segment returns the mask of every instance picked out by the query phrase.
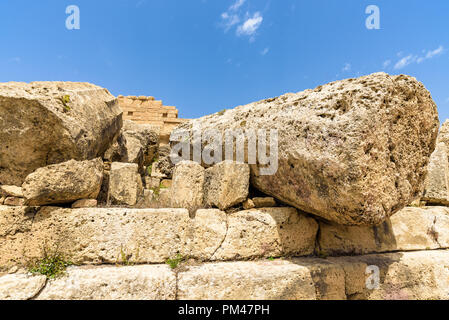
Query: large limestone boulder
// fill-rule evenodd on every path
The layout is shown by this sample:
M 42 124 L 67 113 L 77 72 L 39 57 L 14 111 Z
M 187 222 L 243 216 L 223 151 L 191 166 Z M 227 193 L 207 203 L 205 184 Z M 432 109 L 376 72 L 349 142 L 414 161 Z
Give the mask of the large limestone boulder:
M 37 169 L 52 164 L 60 163 L 71 159 L 80 160 L 93 159 L 103 155 L 119 132 L 122 125 L 122 112 L 117 103 L 116 99 L 106 89 L 87 83 L 59 82 L 38 82 L 26 83 L 11 82 L 0 84 L 0 184 L 15 185 L 20 186 L 28 175 Z
M 26 177 L 25 181 L 22 186 L 24 196 L 28 205 L 33 206 L 40 206 L 44 205 L 70 203 L 82 199 L 93 199 L 97 198 L 102 184 L 103 174 L 103 164 L 102 159 L 98 158 L 93 160 L 79 161 L 72 160 L 62 163 L 40 168 Z
M 46 276 L 32 276 L 24 274 L 8 274 L 6 275 L 0 276 L 0 300 L 26 300 L 34 298 L 44 287 L 46 283 Z
M 172 147 L 176 146 L 177 137 L 183 136 L 183 131 L 194 137 L 194 131 L 199 127 L 205 135 L 206 130 L 217 130 L 224 142 L 228 129 L 235 130 L 262 129 L 268 135 L 278 129 L 278 169 L 274 174 L 262 175 L 264 166 L 251 163 L 251 183 L 259 190 L 299 209 L 341 224 L 356 225 L 371 225 L 380 223 L 420 196 L 423 190 L 427 164 L 434 149 L 439 126 L 437 108 L 426 88 L 414 78 L 406 75 L 393 76 L 383 73 L 377 73 L 364 77 L 334 82 L 295 94 L 289 93 L 277 98 L 260 101 L 188 122 L 177 128 L 172 134 Z M 209 141 L 203 138 L 203 150 Z M 250 147 L 246 136 L 246 150 Z M 245 159 L 250 159 L 246 153 Z
M 205 183 L 204 188 L 205 204 L 208 206 L 215 206 L 222 210 L 224 210 L 241 203 L 248 197 L 249 189 L 250 170 L 248 165 L 244 163 L 239 163 L 232 161 L 224 161 L 205 170 Z
M 447 205 L 449 204 L 449 165 L 447 147 L 443 142 L 439 142 L 434 152 L 431 156 L 428 168 L 428 174 L 425 181 L 425 187 L 422 199 L 428 203 Z
M 153 159 L 157 150 L 157 147 L 159 143 L 159 128 L 148 124 L 139 124 L 129 120 L 124 120 L 121 133 L 117 139 L 113 144 L 106 152 L 103 159 L 113 162 L 120 162 L 124 163 L 126 162 L 138 164 L 141 171 L 143 170 L 143 167 L 149 165 Z
M 143 185 L 141 177 L 138 171 L 138 164 L 113 162 L 111 166 L 109 181 L 109 193 L 108 200 L 115 205 L 123 205 L 134 206 L 142 195 L 143 193 Z
M 191 161 L 183 161 L 176 165 L 173 174 L 172 186 L 170 189 L 170 193 L 171 203 L 174 208 L 187 208 L 191 214 L 204 206 L 204 191 L 205 169 L 195 162 Z

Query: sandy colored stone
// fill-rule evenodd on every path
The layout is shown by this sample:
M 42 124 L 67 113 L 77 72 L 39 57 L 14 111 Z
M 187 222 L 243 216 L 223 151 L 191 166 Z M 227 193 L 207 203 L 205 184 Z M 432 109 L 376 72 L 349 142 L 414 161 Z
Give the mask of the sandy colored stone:
M 26 262 L 41 258 L 43 254 L 43 249 L 51 251 L 56 249 L 76 264 L 130 263 L 163 263 L 168 258 L 175 256 L 178 252 L 184 256 L 190 253 L 189 242 L 191 231 L 189 213 L 184 209 L 141 209 L 109 208 L 62 209 L 47 207 L 40 210 L 34 217 L 31 230 L 22 234 L 22 240 L 13 242 L 13 238 L 1 244 L 4 253 L 0 259 L 7 262 L 17 260 Z
M 449 208 L 441 207 L 426 207 L 422 208 L 410 207 L 406 207 L 392 217 L 387 221 L 380 225 L 371 227 L 365 226 L 345 226 L 320 222 L 320 234 L 318 242 L 321 254 L 330 255 L 358 255 L 363 254 L 396 251 L 423 250 L 449 248 Z
M 160 145 L 157 154 L 156 161 L 152 163 L 152 169 L 151 176 L 162 179 L 172 179 L 173 174 L 174 166 L 170 158 L 171 148 L 167 145 Z
M 253 201 L 251 200 L 253 199 L 248 199 L 244 201 L 242 205 L 245 211 L 246 210 L 252 209 L 256 207 Z
M 119 132 L 122 125 L 122 113 L 115 98 L 107 90 L 89 83 L 61 82 L 33 82 L 29 83 L 9 82 L 0 84 L 0 151 L 0 184 L 20 186 L 29 174 L 42 167 L 67 161 L 72 159 L 81 161 L 102 156 Z
M 428 174 L 425 181 L 425 187 L 422 199 L 428 203 L 435 204 L 449 205 L 449 165 L 447 149 L 445 143 L 439 142 L 434 152 L 431 156 L 428 168 Z
M 161 179 L 148 176 L 146 176 L 145 179 L 145 184 L 146 189 L 158 188 L 160 187 Z
M 141 177 L 138 171 L 138 164 L 122 163 L 114 162 L 111 166 L 109 185 L 109 200 L 112 204 L 119 205 L 125 205 L 134 206 L 137 202 L 143 193 L 143 186 Z
M 243 259 L 259 257 L 273 257 L 289 255 L 303 256 L 313 254 L 315 246 L 316 234 L 318 229 L 318 225 L 315 220 L 297 212 L 295 208 L 282 207 L 284 208 L 273 208 L 255 209 L 233 213 L 227 216 L 227 223 L 228 229 L 224 240 L 220 247 L 213 256 L 211 260 L 228 260 Z
M 227 234 L 227 217 L 225 212 L 215 209 L 201 209 L 196 211 L 192 224 L 193 224 L 193 236 L 191 242 L 191 252 L 190 256 L 205 261 L 209 260 L 217 251 L 222 244 Z
M 46 284 L 46 276 L 34 276 L 23 274 L 8 274 L 6 275 L 0 276 L 0 300 L 28 300 L 34 298 Z
M 255 197 L 257 198 L 253 198 L 252 200 L 256 208 L 261 208 L 276 207 L 276 202 L 274 198 L 270 197 Z
M 62 163 L 40 168 L 26 177 L 24 184 L 22 186 L 24 196 L 25 196 L 27 205 L 34 206 L 69 203 L 81 199 L 89 198 L 93 199 L 97 198 L 101 187 L 103 176 L 103 164 L 102 159 L 98 158 L 93 160 L 81 161 L 72 160 Z
M 172 184 L 172 180 L 170 179 L 163 179 L 162 181 L 161 179 L 160 187 L 163 188 L 171 188 Z
M 8 197 L 4 200 L 3 204 L 9 206 L 24 206 L 25 204 L 25 199 L 23 198 L 12 197 Z
M 72 208 L 89 208 L 96 207 L 98 203 L 99 202 L 95 199 L 81 199 L 72 204 Z
M 150 190 L 146 189 L 144 190 L 144 194 L 143 196 L 133 208 L 142 208 L 140 209 L 149 208 L 171 208 L 170 190 L 162 188 L 155 188 Z
M 172 186 L 170 189 L 171 193 L 170 197 L 172 207 L 177 208 L 186 208 L 192 213 L 204 206 L 204 192 L 205 170 L 198 163 L 191 161 L 182 161 L 176 165 L 173 174 Z
M 316 294 L 314 284 L 310 273 L 307 268 L 291 263 L 284 261 L 270 261 L 251 262 L 238 262 L 207 264 L 196 267 L 189 267 L 188 272 L 182 272 L 178 274 L 178 299 L 183 300 L 277 300 L 281 299 L 290 300 L 316 300 Z
M 3 196 L 0 196 L 0 205 L 3 205 L 4 204 L 4 200 L 7 198 Z
M 227 130 L 262 129 L 268 133 L 272 130 L 278 129 L 278 170 L 273 175 L 262 175 L 262 167 L 251 164 L 251 184 L 264 193 L 304 211 L 337 223 L 352 225 L 375 225 L 381 223 L 422 194 L 429 158 L 434 150 L 439 126 L 437 108 L 426 88 L 414 78 L 406 75 L 393 76 L 383 73 L 376 73 L 368 76 L 334 82 L 295 94 L 291 93 L 275 98 L 253 103 L 191 121 L 179 126 L 172 135 L 185 131 L 192 133 L 194 127 L 201 127 L 203 133 L 208 129 L 218 130 L 224 137 Z
M 349 257 L 329 258 L 329 261 L 342 267 L 345 272 L 347 298 L 354 300 L 449 300 L 449 251 L 433 251 L 402 252 L 383 254 Z M 368 278 L 374 274 L 366 270 L 368 266 L 379 268 L 378 285 L 369 280 L 377 278 Z M 368 288 L 367 282 L 374 286 Z
M 144 167 L 149 165 L 154 157 L 157 150 L 157 146 L 159 142 L 159 128 L 155 126 L 147 124 L 139 124 L 129 120 L 124 120 L 120 135 L 117 139 L 105 153 L 104 158 L 111 162 L 134 163 L 138 164 L 141 172 Z
M 112 266 L 90 267 L 72 267 L 67 270 L 66 276 L 58 279 L 49 281 L 44 289 L 37 298 L 37 300 L 174 300 L 176 296 L 176 276 L 167 265 L 162 265 L 146 266 L 137 266 L 122 267 Z
M 8 197 L 14 197 L 23 198 L 23 192 L 21 187 L 13 186 L 4 185 L 0 186 L 0 195 L 2 195 Z
M 212 206 L 217 207 L 222 210 L 225 210 L 243 202 L 248 197 L 249 189 L 249 184 L 250 170 L 248 165 L 244 163 L 240 163 L 232 161 L 223 161 L 205 170 L 205 183 L 204 188 L 205 204 L 208 206 Z

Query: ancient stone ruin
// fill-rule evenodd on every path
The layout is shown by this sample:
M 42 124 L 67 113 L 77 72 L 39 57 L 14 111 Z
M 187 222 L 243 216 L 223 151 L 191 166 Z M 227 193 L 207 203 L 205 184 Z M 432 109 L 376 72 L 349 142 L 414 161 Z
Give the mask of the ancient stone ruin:
M 107 90 L 91 84 L 62 82 L 1 83 L 0 93 L 0 299 L 181 299 L 237 299 L 336 300 L 445 299 L 449 298 L 449 121 L 441 129 L 436 106 L 426 88 L 414 78 L 377 73 L 365 77 L 334 82 L 295 94 L 291 93 L 188 121 L 177 119 L 177 110 L 147 97 L 114 97 Z M 233 135 L 230 153 L 217 141 L 226 141 L 230 129 Z M 212 134 L 197 139 L 197 128 Z M 263 171 L 273 165 L 277 170 L 270 175 Z M 260 139 L 252 141 L 251 129 Z M 268 140 L 277 142 L 264 150 Z M 266 154 L 277 156 L 264 162 Z

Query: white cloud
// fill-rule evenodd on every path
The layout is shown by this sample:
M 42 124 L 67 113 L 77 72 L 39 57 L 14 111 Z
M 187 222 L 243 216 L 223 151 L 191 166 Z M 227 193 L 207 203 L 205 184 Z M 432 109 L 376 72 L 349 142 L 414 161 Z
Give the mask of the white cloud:
M 247 35 L 245 36 L 250 36 L 254 35 L 262 23 L 263 22 L 263 18 L 260 12 L 255 12 L 253 16 L 252 17 L 248 17 L 244 23 L 237 28 L 237 32 L 236 32 L 238 36 Z
M 236 15 L 234 14 L 230 14 L 227 12 L 223 12 L 225 13 L 222 13 L 221 17 L 223 21 L 223 24 L 225 31 L 226 32 L 235 25 L 239 23 L 240 22 L 240 18 Z
M 409 55 L 401 59 L 395 64 L 394 69 L 401 69 L 416 61 L 417 59 L 417 57 L 412 55 Z
M 391 63 L 391 60 L 386 60 L 385 62 L 384 60 L 383 67 L 384 69 L 388 67 Z
M 351 65 L 350 63 L 346 63 L 342 69 L 342 72 L 349 72 L 351 69 Z
M 232 5 L 231 6 L 229 9 L 231 11 L 236 11 L 247 1 L 245 0 L 236 0 L 236 2 Z
M 442 54 L 444 51 L 444 47 L 440 45 L 437 49 L 433 50 L 425 51 L 423 52 L 426 53 L 422 56 L 415 55 L 411 54 L 401 59 L 395 64 L 394 69 L 398 70 L 403 68 L 413 63 L 417 63 L 419 64 L 425 61 L 433 58 L 437 56 Z
M 266 48 L 261 51 L 261 55 L 264 56 L 269 52 L 270 48 L 266 47 L 268 48 Z

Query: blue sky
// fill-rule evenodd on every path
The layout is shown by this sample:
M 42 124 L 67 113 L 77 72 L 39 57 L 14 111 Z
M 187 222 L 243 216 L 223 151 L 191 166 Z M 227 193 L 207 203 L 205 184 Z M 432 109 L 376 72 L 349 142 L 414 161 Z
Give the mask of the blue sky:
M 449 117 L 449 1 L 445 0 L 370 0 L 317 0 L 311 1 L 289 0 L 111 0 L 67 0 L 2 0 L 0 4 L 0 81 L 29 81 L 46 80 L 87 81 L 107 88 L 115 95 L 150 95 L 163 100 L 164 104 L 177 106 L 181 117 L 192 118 L 289 92 L 296 92 L 335 80 L 384 71 L 393 74 L 407 74 L 417 77 L 429 90 L 438 106 L 441 121 Z M 380 8 L 380 30 L 368 30 L 364 24 L 369 15 L 364 10 L 372 3 Z M 80 10 L 80 30 L 66 29 L 66 8 L 70 5 L 77 5 Z

